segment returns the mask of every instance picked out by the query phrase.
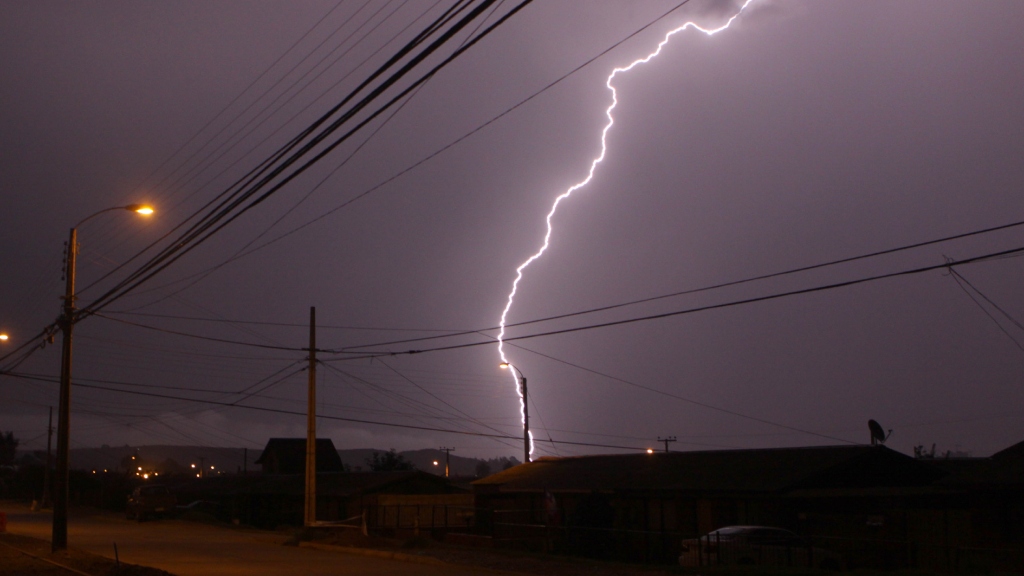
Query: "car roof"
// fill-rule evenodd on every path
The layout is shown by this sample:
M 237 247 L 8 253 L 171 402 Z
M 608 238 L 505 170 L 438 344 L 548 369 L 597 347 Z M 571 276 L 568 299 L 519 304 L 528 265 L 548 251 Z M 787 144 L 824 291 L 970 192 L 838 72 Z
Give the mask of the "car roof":
M 712 533 L 725 534 L 733 534 L 746 533 L 758 531 L 772 531 L 783 532 L 791 534 L 794 533 L 789 530 L 777 527 L 763 526 L 740 525 L 736 526 L 726 526 L 713 531 Z

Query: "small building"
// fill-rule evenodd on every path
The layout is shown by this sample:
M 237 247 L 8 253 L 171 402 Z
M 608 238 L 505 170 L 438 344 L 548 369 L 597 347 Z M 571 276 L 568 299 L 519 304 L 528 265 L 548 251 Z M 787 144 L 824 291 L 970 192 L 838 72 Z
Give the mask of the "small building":
M 261 455 L 255 463 L 261 465 L 263 474 L 304 474 L 306 462 L 306 446 L 307 440 L 303 438 L 270 438 Z M 330 438 L 317 438 L 316 443 L 316 467 L 317 473 L 340 472 L 344 470 L 344 466 Z
M 472 494 L 453 485 L 442 477 L 413 470 L 386 472 L 344 472 L 317 474 L 317 520 L 329 522 L 347 521 L 358 525 L 365 516 L 368 528 L 403 529 L 407 530 L 437 528 L 466 529 L 471 521 Z M 172 487 L 180 502 L 203 501 L 216 504 L 215 508 L 222 519 L 265 528 L 273 528 L 280 525 L 302 525 L 305 483 L 303 474 L 237 475 L 188 480 Z

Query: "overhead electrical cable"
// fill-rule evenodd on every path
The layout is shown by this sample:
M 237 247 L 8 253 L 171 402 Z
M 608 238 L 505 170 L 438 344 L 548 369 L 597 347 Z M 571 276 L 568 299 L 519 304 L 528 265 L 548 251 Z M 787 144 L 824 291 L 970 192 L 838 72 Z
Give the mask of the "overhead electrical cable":
M 238 197 L 250 188 L 250 195 L 260 188 L 253 190 L 249 186 L 258 182 L 257 178 L 266 178 L 267 171 L 275 166 L 282 170 L 288 166 L 281 166 L 276 163 L 286 156 L 378 77 L 420 45 L 425 37 L 450 15 L 451 11 L 460 6 L 464 7 L 464 1 L 460 0 L 402 48 L 339 102 L 322 115 L 318 119 L 208 202 L 198 211 L 181 222 L 167 233 L 118 266 L 114 272 L 171 235 L 205 210 L 210 210 L 184 232 L 176 241 L 152 258 L 150 262 L 121 282 L 118 286 L 130 281 L 133 277 L 143 272 L 156 261 L 165 258 L 176 249 L 186 245 L 200 233 L 217 221 L 217 216 L 223 218 L 225 207 L 237 206 Z M 321 140 L 331 133 L 331 129 L 320 132 Z M 372 100 L 365 97 L 360 101 L 364 106 Z M 346 120 L 347 116 L 343 114 L 335 123 Z M 299 158 L 292 154 L 292 164 Z M 318 141 L 306 143 L 317 145 Z M 353 114 L 354 108 L 347 111 Z
M 583 69 L 622 44 L 639 34 L 687 4 L 690 0 L 684 0 L 656 18 L 610 46 L 521 101 L 444 146 L 404 169 L 313 219 L 250 250 L 237 254 L 210 268 L 185 278 L 190 279 L 216 270 L 232 262 L 263 249 L 329 216 L 378 190 L 438 156 L 499 120 Z
M 193 286 L 224 266 L 242 256 L 249 248 L 272 230 L 308 199 L 340 170 L 344 167 L 385 127 L 407 106 L 426 85 L 430 78 L 425 81 L 412 92 L 359 144 L 328 173 L 319 180 L 310 190 L 261 232 L 242 246 L 231 256 L 221 263 L 202 271 L 168 283 L 164 285 L 136 291 L 135 295 L 161 290 L 170 286 L 187 282 L 172 292 L 157 299 L 131 309 L 133 311 L 154 305 Z M 501 0 L 492 10 L 491 14 L 484 18 L 470 34 L 470 37 L 474 36 L 477 32 L 506 0 Z M 311 103 L 294 115 L 292 119 L 313 104 Z M 465 40 L 460 47 L 466 44 Z
M 1011 254 L 1024 253 L 1024 247 L 1017 247 L 951 262 L 862 277 L 849 280 L 748 298 L 648 315 L 592 324 L 512 337 L 506 337 L 504 341 L 515 341 L 629 324 L 713 310 L 728 308 L 736 306 L 773 300 L 848 287 L 880 280 L 919 274 L 958 265 L 971 264 Z M 399 351 L 364 351 L 365 357 L 406 355 L 467 348 L 494 344 L 493 340 L 435 347 L 426 349 Z M 347 360 L 359 359 L 354 357 Z
M 507 324 L 508 328 L 523 326 L 601 312 L 686 295 L 701 293 L 809 271 L 877 257 L 937 244 L 1024 226 L 1024 220 L 1011 223 L 938 238 L 828 261 L 740 279 L 649 297 L 593 308 L 514 323 Z M 495 326 L 476 330 L 468 330 L 439 335 L 371 344 L 340 347 L 346 351 L 367 348 L 471 335 L 499 329 Z
M 998 320 L 971 292 L 965 285 L 969 286 L 980 296 L 992 305 L 1015 324 L 1016 320 L 1011 317 L 959 274 L 950 266 L 950 275 L 961 289 L 974 303 L 998 328 L 1002 333 L 1014 343 L 1017 348 L 1024 352 L 1024 345 L 1005 328 Z
M 495 23 L 470 40 L 378 109 L 370 113 L 353 128 L 326 145 L 297 168 L 284 175 L 285 170 L 302 159 L 331 134 L 437 49 L 492 4 L 495 0 L 484 0 L 481 4 L 441 34 L 438 38 L 319 133 L 313 136 L 286 159 L 280 159 L 313 131 L 307 130 L 272 158 L 274 169 L 267 163 L 255 171 L 233 192 L 227 191 L 219 197 L 220 203 L 182 234 L 176 242 L 78 312 L 77 318 L 86 317 L 115 301 L 158 273 L 232 222 L 239 216 L 260 203 L 325 156 L 341 143 L 407 94 L 426 79 L 448 64 L 533 0 L 523 0 Z M 313 126 L 318 126 L 327 120 L 342 105 L 338 105 Z M 271 186 L 254 200 L 248 200 L 266 186 Z M 366 81 L 356 91 L 363 90 Z M 388 65 L 397 61 L 394 57 Z M 278 176 L 282 177 L 270 185 Z
M 444 414 L 452 416 L 457 416 L 454 414 L 413 399 L 403 394 L 388 390 L 369 381 L 329 365 L 323 364 L 323 366 L 335 372 L 352 380 L 360 382 L 391 397 L 396 399 L 401 403 L 412 408 L 420 406 L 436 414 Z M 477 425 L 488 429 L 499 434 L 504 434 L 504 432 L 465 416 L 462 419 L 470 421 Z M 462 424 L 462 429 L 469 430 L 468 426 Z M 387 407 L 384 403 L 380 405 Z
M 226 114 L 243 96 L 249 92 L 266 76 L 289 54 L 293 51 L 321 24 L 343 4 L 345 0 L 340 0 L 273 62 L 266 68 L 229 102 L 186 141 L 173 152 L 159 165 L 150 172 L 142 181 L 144 183 L 150 180 L 184 150 L 200 137 L 215 122 Z M 152 185 L 152 187 L 171 186 L 173 190 L 167 199 L 172 198 L 181 189 L 174 184 L 180 180 L 168 183 L 168 179 L 181 170 L 215 140 L 219 135 L 239 118 L 245 111 L 241 112 L 226 123 L 220 130 L 210 137 L 196 150 L 181 162 L 165 176 Z M 295 64 L 282 78 L 287 77 L 300 64 Z M 254 103 L 259 101 L 268 91 L 255 98 Z M 96 282 L 82 288 L 83 292 L 93 286 Z M 349 20 L 361 11 L 362 7 L 351 16 Z M 308 55 L 299 62 L 306 60 Z
M 711 291 L 843 264 L 877 257 L 937 244 L 1024 226 L 1024 220 L 909 244 L 862 254 L 730 281 L 588 309 L 508 324 L 507 327 L 517 327 L 601 312 L 669 298 Z M 473 335 L 498 329 L 497 325 L 485 328 L 457 330 L 418 328 L 397 328 L 342 326 L 326 325 L 317 328 L 378 331 L 443 332 L 443 334 L 414 338 L 338 347 L 345 351 Z M 220 322 L 288 327 L 307 327 L 308 324 L 208 318 L 189 316 L 121 311 L 108 311 L 109 314 L 135 315 L 162 318 L 210 322 Z
M 636 388 L 684 402 L 690 404 L 736 417 L 804 434 L 851 444 L 858 443 L 841 438 L 772 421 L 718 406 L 634 382 L 603 372 L 596 370 L 518 345 L 512 345 L 519 349 L 574 368 L 589 373 Z
M 126 394 L 175 400 L 234 408 L 305 417 L 307 412 L 248 405 L 239 405 L 211 400 L 207 400 L 147 392 L 127 390 L 95 385 L 77 384 L 80 388 L 104 390 Z M 521 436 L 504 435 L 495 433 L 489 433 L 392 423 L 388 422 L 349 418 L 322 414 L 317 414 L 318 419 L 347 422 L 388 427 L 418 430 L 521 441 Z M 628 446 L 567 441 L 557 440 L 554 444 L 620 449 L 635 451 L 645 450 L 645 447 Z M 17 373 L 11 373 L 6 376 L 19 378 L 24 377 Z M 539 439 L 535 441 L 550 443 L 550 440 Z M 48 381 L 59 382 L 55 378 Z

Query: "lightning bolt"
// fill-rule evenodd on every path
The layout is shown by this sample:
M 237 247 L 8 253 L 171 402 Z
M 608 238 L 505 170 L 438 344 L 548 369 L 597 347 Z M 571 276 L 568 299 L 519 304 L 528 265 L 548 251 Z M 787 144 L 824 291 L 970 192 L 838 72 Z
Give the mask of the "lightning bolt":
M 510 371 L 520 402 L 521 421 L 525 428 L 525 399 L 519 386 L 519 379 L 522 374 L 509 361 L 503 348 L 507 315 L 511 308 L 524 271 L 528 266 L 541 257 L 548 248 L 553 229 L 552 220 L 560 204 L 576 191 L 590 183 L 594 176 L 597 166 L 605 159 L 607 148 L 607 136 L 614 123 L 612 113 L 618 103 L 617 92 L 612 82 L 618 74 L 627 72 L 656 58 L 674 35 L 691 28 L 710 36 L 727 29 L 754 0 L 745 0 L 738 10 L 722 25 L 716 28 L 704 28 L 694 22 L 690 21 L 668 32 L 655 50 L 645 57 L 636 60 L 626 66 L 614 68 L 606 80 L 606 86 L 611 93 L 611 103 L 605 112 L 608 121 L 601 133 L 601 150 L 598 156 L 592 160 L 587 176 L 579 182 L 571 186 L 555 198 L 551 208 L 546 217 L 547 230 L 541 248 L 516 268 L 516 275 L 499 323 L 498 348 L 501 362 L 510 366 Z M 529 452 L 532 456 L 534 450 L 533 434 L 529 433 Z

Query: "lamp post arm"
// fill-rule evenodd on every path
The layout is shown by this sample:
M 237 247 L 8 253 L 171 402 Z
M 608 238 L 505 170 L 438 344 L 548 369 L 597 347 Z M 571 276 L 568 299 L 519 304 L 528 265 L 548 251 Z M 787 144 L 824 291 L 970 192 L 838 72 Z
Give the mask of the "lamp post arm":
M 99 215 L 108 212 L 118 210 L 123 210 L 128 209 L 127 206 L 116 206 L 101 210 L 90 215 L 80 221 L 76 224 L 74 228 L 78 228 L 79 227 L 86 222 Z

